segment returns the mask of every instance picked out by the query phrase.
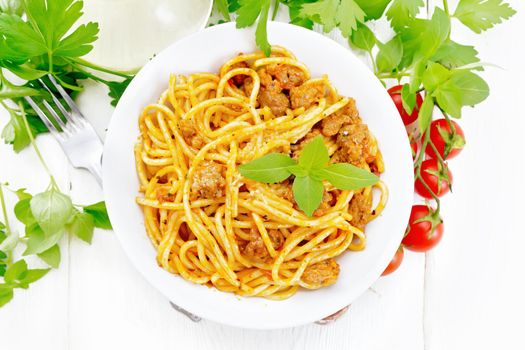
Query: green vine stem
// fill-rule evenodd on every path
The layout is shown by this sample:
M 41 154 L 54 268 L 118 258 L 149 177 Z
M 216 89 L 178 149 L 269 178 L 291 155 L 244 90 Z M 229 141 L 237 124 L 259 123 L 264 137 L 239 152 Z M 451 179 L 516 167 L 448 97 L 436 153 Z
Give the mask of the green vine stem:
M 29 126 L 23 105 L 20 102 L 19 106 L 21 114 L 24 124 L 26 131 L 30 139 L 30 142 L 42 165 L 46 171 L 50 178 L 52 188 L 56 189 L 54 190 L 59 190 L 58 186 L 55 179 L 47 165 L 37 145 L 36 144 L 34 137 Z

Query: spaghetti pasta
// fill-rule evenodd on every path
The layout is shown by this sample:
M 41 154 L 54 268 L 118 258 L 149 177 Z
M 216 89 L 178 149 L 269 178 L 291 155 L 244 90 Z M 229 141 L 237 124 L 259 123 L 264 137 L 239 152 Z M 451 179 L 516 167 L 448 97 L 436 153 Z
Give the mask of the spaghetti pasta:
M 225 63 L 218 74 L 206 73 L 170 76 L 168 89 L 161 95 L 158 102 L 145 107 L 139 118 L 140 138 L 135 147 L 136 166 L 142 195 L 136 201 L 143 208 L 146 232 L 157 250 L 157 260 L 161 267 L 190 281 L 241 295 L 280 299 L 288 298 L 300 288 L 315 289 L 335 283 L 340 267 L 334 259 L 347 250 L 355 251 L 364 249 L 366 241 L 364 231 L 366 223 L 379 215 L 387 201 L 387 187 L 382 183 L 357 191 L 338 190 L 326 182 L 322 205 L 309 217 L 299 210 L 293 198 L 289 181 L 269 185 L 242 178 L 237 167 L 271 152 L 285 153 L 297 158 L 306 143 L 317 135 L 323 135 L 332 161 L 351 163 L 379 174 L 385 170 L 376 140 L 361 120 L 353 99 L 339 96 L 326 76 L 312 79 L 307 67 L 284 48 L 274 46 L 270 58 L 259 52 L 237 55 Z M 379 193 L 379 203 L 373 208 L 374 191 Z

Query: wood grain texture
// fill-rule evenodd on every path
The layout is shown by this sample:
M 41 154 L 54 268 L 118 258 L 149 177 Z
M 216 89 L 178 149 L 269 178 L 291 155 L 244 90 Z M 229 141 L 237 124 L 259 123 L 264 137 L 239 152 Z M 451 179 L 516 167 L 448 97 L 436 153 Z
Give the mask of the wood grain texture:
M 13 302 L 0 310 L 0 349 L 17 350 L 41 349 L 45 350 L 140 349 L 226 349 L 230 350 L 259 349 L 446 350 L 463 349 L 524 349 L 525 343 L 520 333 L 523 322 L 525 286 L 523 279 L 525 232 L 522 225 L 524 188 L 516 185 L 525 177 L 524 159 L 525 149 L 525 116 L 522 107 L 524 73 L 519 64 L 525 54 L 524 45 L 517 42 L 517 34 L 525 32 L 525 7 L 522 1 L 510 1 L 519 12 L 512 20 L 480 37 L 454 23 L 455 40 L 477 46 L 484 61 L 498 63 L 504 70 L 490 68 L 483 72 L 492 89 L 491 97 L 478 108 L 466 111 L 461 124 L 466 133 L 468 145 L 459 158 L 449 163 L 455 175 L 454 194 L 444 199 L 445 236 L 440 246 L 429 255 L 407 253 L 403 265 L 395 274 L 381 279 L 351 306 L 350 310 L 336 322 L 327 326 L 312 325 L 275 331 L 252 331 L 233 328 L 206 321 L 193 323 L 169 307 L 168 302 L 135 271 L 114 235 L 107 231 L 97 230 L 91 247 L 75 239 L 62 241 L 63 260 L 60 268 L 26 291 L 17 293 Z M 69 167 L 57 144 L 47 135 L 37 140 L 63 190 L 70 191 L 75 203 L 83 204 L 100 200 L 103 193 L 87 172 Z M 17 156 L 3 143 L 0 147 L 0 181 L 8 181 L 15 187 L 27 186 L 34 193 L 47 187 L 47 179 L 33 152 L 28 149 Z M 104 90 L 90 85 L 79 101 L 81 108 L 94 125 L 102 136 L 111 113 Z M 376 23 L 383 41 L 391 35 L 383 23 Z M 0 110 L 0 128 L 7 122 L 7 112 Z M 329 34 L 332 38 L 347 46 L 339 35 Z

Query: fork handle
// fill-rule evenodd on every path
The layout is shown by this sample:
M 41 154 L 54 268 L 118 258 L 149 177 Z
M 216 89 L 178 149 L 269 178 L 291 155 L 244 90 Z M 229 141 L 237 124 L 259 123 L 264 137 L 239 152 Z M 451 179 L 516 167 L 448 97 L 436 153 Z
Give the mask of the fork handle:
M 99 161 L 95 161 L 90 165 L 85 168 L 95 177 L 95 178 L 99 184 L 102 189 L 102 169 L 101 162 Z

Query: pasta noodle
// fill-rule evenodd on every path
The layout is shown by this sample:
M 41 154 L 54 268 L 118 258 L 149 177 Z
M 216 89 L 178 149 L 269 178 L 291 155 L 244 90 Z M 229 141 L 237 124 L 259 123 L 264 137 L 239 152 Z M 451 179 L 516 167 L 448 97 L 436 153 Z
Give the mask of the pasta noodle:
M 379 215 L 387 201 L 387 187 L 382 183 L 357 191 L 338 190 L 326 182 L 323 202 L 310 218 L 298 209 L 291 195 L 291 184 L 289 179 L 277 184 L 263 184 L 241 177 L 237 167 L 271 152 L 287 153 L 296 158 L 305 143 L 314 136 L 322 134 L 333 161 L 346 161 L 379 174 L 385 170 L 377 142 L 360 119 L 353 99 L 339 96 L 327 77 L 311 78 L 307 67 L 284 48 L 274 46 L 270 58 L 259 52 L 237 55 L 225 63 L 218 74 L 202 73 L 187 76 L 170 75 L 168 88 L 160 97 L 159 102 L 146 106 L 139 118 L 140 138 L 134 149 L 141 193 L 136 202 L 143 207 L 146 231 L 157 252 L 157 261 L 162 268 L 189 281 L 245 296 L 257 296 L 274 299 L 287 299 L 300 288 L 315 289 L 335 283 L 340 268 L 334 258 L 348 250 L 357 251 L 365 248 L 366 238 L 364 232 L 366 223 Z M 379 203 L 373 208 L 374 191 L 379 193 Z

